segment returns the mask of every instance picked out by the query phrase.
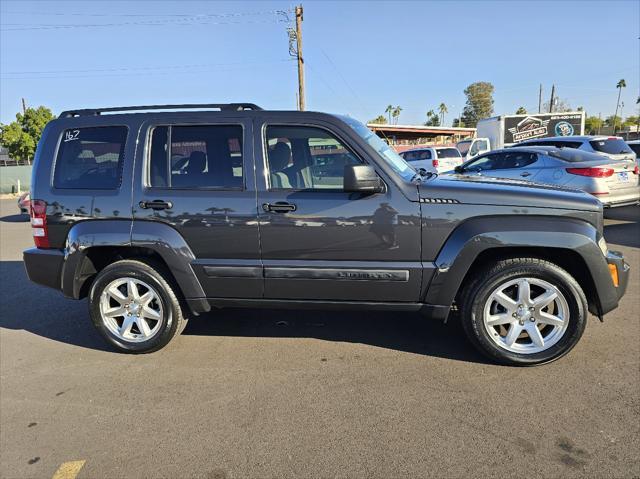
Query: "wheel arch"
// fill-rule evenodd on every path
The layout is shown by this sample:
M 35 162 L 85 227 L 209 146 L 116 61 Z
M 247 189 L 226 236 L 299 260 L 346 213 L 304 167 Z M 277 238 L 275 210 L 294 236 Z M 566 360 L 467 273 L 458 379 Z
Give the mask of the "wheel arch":
M 62 277 L 62 290 L 66 296 L 78 299 L 87 296 L 91 284 L 97 273 L 109 264 L 120 259 L 143 259 L 161 265 L 168 273 L 178 288 L 178 292 L 187 302 L 193 313 L 210 311 L 210 306 L 205 297 L 204 291 L 191 266 L 194 255 L 182 236 L 167 224 L 144 221 L 137 222 L 125 221 L 83 221 L 73 226 L 68 234 Z
M 450 236 L 435 260 L 436 270 L 425 294 L 425 303 L 448 306 L 452 305 L 465 283 L 476 272 L 490 262 L 511 257 L 534 257 L 550 261 L 567 270 L 578 282 L 589 299 L 589 311 L 600 317 L 606 312 L 617 306 L 618 299 L 609 275 L 606 259 L 598 245 L 600 236 L 595 227 L 588 222 L 573 218 L 545 216 L 510 216 L 506 217 L 474 218 L 459 226 Z

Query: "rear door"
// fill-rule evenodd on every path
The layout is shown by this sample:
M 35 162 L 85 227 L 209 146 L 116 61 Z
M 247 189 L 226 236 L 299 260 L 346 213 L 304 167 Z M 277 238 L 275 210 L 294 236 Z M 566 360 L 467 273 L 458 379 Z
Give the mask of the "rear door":
M 144 124 L 140 134 L 147 144 L 140 157 L 137 177 L 134 183 L 133 212 L 137 228 L 141 222 L 160 222 L 177 231 L 184 239 L 195 256 L 192 267 L 202 285 L 207 297 L 246 298 L 261 298 L 263 293 L 262 265 L 260 260 L 255 185 L 253 165 L 252 122 L 244 119 L 214 115 L 196 117 L 191 120 L 168 115 Z
M 481 175 L 494 177 L 533 181 L 541 172 L 544 165 L 544 156 L 534 153 L 519 151 L 503 151 L 482 156 L 475 161 L 469 164 L 465 169 L 468 175 L 475 173 Z
M 438 165 L 438 172 L 446 172 L 451 171 L 457 166 L 462 165 L 462 158 L 459 151 L 455 148 L 451 147 L 452 148 L 436 148 L 435 150 L 437 155 Z
M 256 137 L 257 168 L 263 168 L 264 174 L 257 175 L 260 231 L 265 280 L 265 298 L 299 300 L 392 301 L 418 301 L 422 274 L 420 255 L 420 204 L 409 200 L 381 171 L 376 170 L 386 184 L 386 192 L 374 194 L 349 193 L 343 191 L 344 165 L 367 163 L 366 153 L 346 137 L 344 132 L 332 125 L 319 120 L 301 125 L 297 122 L 271 121 L 266 117 L 255 126 L 263 135 Z

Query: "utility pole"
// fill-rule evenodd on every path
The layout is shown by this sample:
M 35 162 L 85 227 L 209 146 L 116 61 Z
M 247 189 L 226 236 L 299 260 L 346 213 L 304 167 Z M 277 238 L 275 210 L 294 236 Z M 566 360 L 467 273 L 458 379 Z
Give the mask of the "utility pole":
M 24 98 L 21 98 L 22 102 L 23 115 L 24 114 L 26 114 L 26 102 Z
M 539 89 L 539 94 L 538 109 L 538 113 L 541 113 L 542 105 L 542 96 L 543 92 L 542 88 L 542 84 L 540 84 Z
M 598 125 L 598 135 L 600 135 L 601 131 L 602 121 L 601 116 L 601 112 L 599 112 L 598 117 L 599 120 Z
M 302 5 L 295 7 L 296 32 L 297 52 L 298 80 L 299 85 L 298 88 L 298 108 L 301 112 L 305 110 L 305 91 L 304 68 L 304 63 L 302 45 L 302 32 L 303 10 Z
M 552 85 L 550 101 L 549 106 L 549 113 L 552 113 L 553 109 L 554 100 L 555 94 L 555 84 Z

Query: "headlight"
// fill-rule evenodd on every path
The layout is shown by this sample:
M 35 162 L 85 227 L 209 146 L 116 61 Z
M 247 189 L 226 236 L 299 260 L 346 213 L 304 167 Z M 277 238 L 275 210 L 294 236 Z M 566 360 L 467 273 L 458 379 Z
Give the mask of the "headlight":
M 608 251 L 607 243 L 606 242 L 604 237 L 601 237 L 599 241 L 598 240 L 598 245 L 600 248 L 604 256 L 606 256 Z

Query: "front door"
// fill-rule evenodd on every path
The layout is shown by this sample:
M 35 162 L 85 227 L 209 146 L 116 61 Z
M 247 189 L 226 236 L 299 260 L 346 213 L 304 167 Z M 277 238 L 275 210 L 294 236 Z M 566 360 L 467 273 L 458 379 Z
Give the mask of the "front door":
M 261 145 L 256 145 L 256 168 L 265 172 L 258 176 L 258 210 L 265 281 L 265 298 L 299 300 L 388 301 L 418 301 L 421 279 L 420 246 L 420 203 L 409 201 L 393 183 L 381 175 L 386 184 L 386 192 L 368 195 L 343 192 L 344 165 L 366 163 L 364 155 L 325 125 L 296 126 L 260 120 L 255 129 L 262 132 Z
M 163 117 L 161 122 L 145 124 L 140 136 L 147 139 L 146 147 L 141 155 L 142 167 L 134 189 L 134 220 L 165 223 L 183 237 L 195 257 L 191 265 L 201 284 L 207 297 L 244 298 L 262 298 L 263 284 L 256 207 L 255 181 L 253 171 L 252 123 L 234 118 L 225 119 L 216 114 L 215 121 L 208 121 L 208 117 L 196 117 L 190 122 L 181 117 L 171 121 L 171 117 Z

